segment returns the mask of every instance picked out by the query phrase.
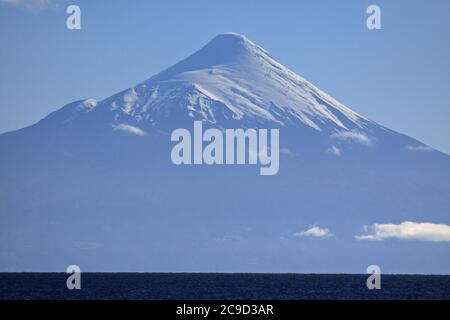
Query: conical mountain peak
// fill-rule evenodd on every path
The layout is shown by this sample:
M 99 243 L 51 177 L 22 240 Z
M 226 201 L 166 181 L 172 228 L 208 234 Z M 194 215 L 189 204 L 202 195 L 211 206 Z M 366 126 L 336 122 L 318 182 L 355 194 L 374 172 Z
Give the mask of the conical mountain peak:
M 229 33 L 220 34 L 215 37 L 208 43 L 193 55 L 189 58 L 204 58 L 213 65 L 223 64 L 235 62 L 246 56 L 259 48 L 245 36 L 237 33 L 233 33 L 229 32 Z
M 189 115 L 217 123 L 217 110 L 225 109 L 232 113 L 231 118 L 236 119 L 267 121 L 280 125 L 301 124 L 320 131 L 327 130 L 361 128 L 367 120 L 347 108 L 277 61 L 265 50 L 241 34 L 233 33 L 225 33 L 217 36 L 192 55 L 146 81 L 144 92 L 154 100 L 143 99 L 141 104 L 151 105 L 153 101 L 158 101 L 158 105 L 167 105 L 162 115 L 173 111 L 168 105 L 174 103 L 173 97 L 176 96 L 189 101 L 186 111 Z M 222 105 L 219 109 L 210 107 L 218 104 Z M 197 110 L 197 113 L 187 109 Z
M 247 37 L 241 34 L 229 32 L 229 33 L 220 34 L 215 37 L 207 44 L 203 48 L 203 50 L 208 51 L 212 51 L 216 53 L 219 49 L 223 54 L 228 54 L 232 56 L 236 54 L 241 54 L 247 51 L 251 51 L 255 47 L 254 43 L 250 41 Z
M 232 66 L 248 64 L 249 60 L 257 56 L 256 51 L 264 52 L 264 50 L 256 45 L 243 35 L 230 32 L 218 35 L 200 49 L 193 54 L 157 75 L 153 79 L 163 80 L 176 74 L 194 70 L 206 69 L 224 65 Z
M 115 128 L 122 124 L 130 125 L 148 130 L 155 127 L 164 130 L 174 127 L 188 126 L 192 119 L 201 120 L 219 126 L 260 126 L 307 127 L 317 131 L 332 132 L 343 130 L 362 130 L 373 123 L 349 109 L 277 61 L 266 51 L 241 34 L 233 33 L 225 33 L 215 37 L 195 53 L 171 67 L 134 87 L 115 94 L 91 107 L 81 109 L 99 121 L 113 123 Z

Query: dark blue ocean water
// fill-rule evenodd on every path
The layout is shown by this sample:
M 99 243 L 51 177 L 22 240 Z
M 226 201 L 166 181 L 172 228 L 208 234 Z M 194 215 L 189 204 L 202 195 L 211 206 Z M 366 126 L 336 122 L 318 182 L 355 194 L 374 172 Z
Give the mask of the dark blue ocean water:
M 366 286 L 367 275 L 301 274 L 232 274 L 210 273 L 81 273 L 81 290 L 67 290 L 66 285 L 67 274 L 61 273 L 0 273 L 0 299 L 186 299 L 190 300 L 201 299 L 359 299 L 450 299 L 450 276 L 426 275 L 381 275 L 381 290 L 368 290 Z

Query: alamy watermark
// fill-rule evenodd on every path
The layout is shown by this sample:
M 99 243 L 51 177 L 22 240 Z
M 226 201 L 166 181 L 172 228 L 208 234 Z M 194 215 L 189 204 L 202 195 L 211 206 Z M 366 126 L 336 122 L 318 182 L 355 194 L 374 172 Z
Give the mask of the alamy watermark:
M 377 5 L 371 5 L 367 7 L 366 13 L 369 14 L 369 15 L 366 21 L 366 25 L 369 30 L 380 30 L 381 28 L 381 10 L 379 6 Z
M 66 272 L 66 273 L 70 274 L 66 282 L 67 289 L 72 290 L 77 289 L 77 290 L 81 289 L 81 270 L 79 266 L 75 265 L 71 265 L 67 267 Z
M 81 10 L 79 6 L 75 5 L 69 5 L 66 10 L 66 13 L 69 14 L 66 21 L 66 25 L 67 29 L 72 30 L 80 30 L 81 28 Z
M 199 165 L 203 164 L 210 165 L 246 165 L 260 165 L 260 175 L 274 175 L 278 173 L 279 169 L 279 129 L 230 129 L 220 130 L 216 128 L 209 128 L 203 132 L 203 128 L 202 121 L 194 121 L 193 136 L 188 129 L 183 128 L 175 129 L 171 135 L 171 142 L 179 142 L 173 146 L 171 153 L 171 159 L 174 164 L 179 165 Z M 270 146 L 269 143 L 269 134 L 270 136 Z
M 367 278 L 366 285 L 369 290 L 377 289 L 381 289 L 381 270 L 379 266 L 377 265 L 371 265 L 369 266 L 368 266 L 366 271 L 368 274 L 372 274 Z

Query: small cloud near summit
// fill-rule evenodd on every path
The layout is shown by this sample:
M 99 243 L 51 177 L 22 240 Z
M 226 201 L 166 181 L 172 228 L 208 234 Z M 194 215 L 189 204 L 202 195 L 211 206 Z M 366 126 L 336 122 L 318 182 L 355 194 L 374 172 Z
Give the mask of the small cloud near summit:
M 343 131 L 335 133 L 333 133 L 330 137 L 333 139 L 342 141 L 347 142 L 353 142 L 364 145 L 371 145 L 374 143 L 374 139 L 362 132 L 351 130 L 353 131 Z

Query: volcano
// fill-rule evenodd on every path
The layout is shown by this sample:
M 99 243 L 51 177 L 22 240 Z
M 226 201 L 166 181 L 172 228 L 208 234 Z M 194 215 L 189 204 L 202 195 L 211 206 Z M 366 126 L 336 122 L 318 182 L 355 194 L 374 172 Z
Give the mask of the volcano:
M 447 243 L 416 241 L 369 241 L 370 237 L 355 237 L 363 232 L 364 226 L 379 223 L 399 224 L 405 221 L 450 224 L 450 157 L 410 137 L 387 128 L 353 111 L 278 62 L 265 50 L 240 34 L 226 33 L 216 37 L 193 55 L 143 82 L 103 100 L 85 99 L 68 104 L 32 126 L 0 135 L 0 269 L 7 271 L 64 271 L 67 265 L 76 264 L 83 270 L 100 271 L 191 271 L 268 272 L 365 272 L 366 266 L 375 263 L 392 272 L 439 273 L 450 269 L 450 252 Z M 178 128 L 192 128 L 195 121 L 200 121 L 205 128 L 280 129 L 280 169 L 275 176 L 260 176 L 253 166 L 175 166 L 171 160 L 171 132 Z M 330 237 L 298 237 L 299 231 L 312 226 L 324 226 L 333 233 Z M 427 261 L 442 260 L 440 268 Z

